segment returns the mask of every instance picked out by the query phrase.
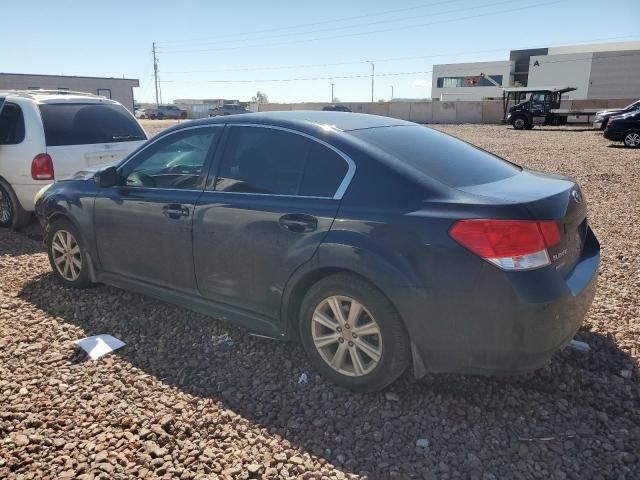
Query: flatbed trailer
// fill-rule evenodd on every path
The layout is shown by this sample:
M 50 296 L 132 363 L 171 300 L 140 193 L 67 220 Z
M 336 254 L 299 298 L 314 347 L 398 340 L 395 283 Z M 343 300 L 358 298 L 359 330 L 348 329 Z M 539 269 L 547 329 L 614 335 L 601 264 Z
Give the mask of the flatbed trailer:
M 590 123 L 592 117 L 597 113 L 599 109 L 564 109 L 560 107 L 563 94 L 577 90 L 573 87 L 522 87 L 504 88 L 503 93 L 503 122 L 511 124 L 516 130 L 530 129 L 537 125 L 563 125 L 568 123 L 569 117 L 576 117 L 576 123 L 580 122 L 581 117 L 585 117 L 585 123 Z M 515 105 L 510 106 L 511 102 Z

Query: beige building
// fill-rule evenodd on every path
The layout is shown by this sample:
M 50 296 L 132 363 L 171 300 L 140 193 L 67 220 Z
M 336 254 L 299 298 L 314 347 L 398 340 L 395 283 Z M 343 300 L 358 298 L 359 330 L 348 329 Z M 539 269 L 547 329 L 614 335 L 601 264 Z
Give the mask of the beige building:
M 38 89 L 55 90 L 66 90 L 90 93 L 103 96 L 118 101 L 133 113 L 134 107 L 133 87 L 139 87 L 139 79 L 73 76 L 24 74 L 8 73 L 0 73 L 0 90 L 34 90 Z

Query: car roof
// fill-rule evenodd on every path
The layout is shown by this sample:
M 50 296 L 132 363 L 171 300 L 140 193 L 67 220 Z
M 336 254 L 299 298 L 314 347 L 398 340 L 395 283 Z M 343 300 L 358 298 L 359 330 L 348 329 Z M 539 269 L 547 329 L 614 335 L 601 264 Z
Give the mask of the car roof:
M 180 124 L 180 126 L 224 123 L 251 124 L 261 124 L 296 128 L 315 127 L 330 128 L 335 130 L 346 131 L 390 126 L 411 125 L 417 124 L 389 117 L 365 114 L 324 111 L 304 111 L 282 111 L 251 113 L 229 117 L 213 117 Z

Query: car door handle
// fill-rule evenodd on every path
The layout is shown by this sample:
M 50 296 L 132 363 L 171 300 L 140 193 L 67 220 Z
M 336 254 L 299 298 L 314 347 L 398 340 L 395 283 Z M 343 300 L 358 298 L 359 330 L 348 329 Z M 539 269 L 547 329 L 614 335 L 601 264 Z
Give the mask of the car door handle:
M 318 222 L 316 217 L 305 214 L 287 214 L 280 217 L 279 222 L 280 225 L 287 230 L 297 233 L 302 233 L 316 231 Z
M 172 219 L 177 219 L 181 217 L 188 217 L 190 213 L 189 208 L 179 204 L 170 204 L 163 206 L 162 211 L 164 215 Z

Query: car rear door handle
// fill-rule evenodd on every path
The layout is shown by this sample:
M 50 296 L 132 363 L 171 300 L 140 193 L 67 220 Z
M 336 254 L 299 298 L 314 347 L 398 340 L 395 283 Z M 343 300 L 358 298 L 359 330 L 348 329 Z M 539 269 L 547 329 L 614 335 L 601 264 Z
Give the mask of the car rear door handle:
M 315 231 L 318 223 L 317 218 L 306 214 L 287 214 L 280 217 L 279 224 L 287 230 L 297 233 L 303 233 Z
M 162 209 L 163 214 L 168 217 L 172 219 L 177 219 L 181 217 L 188 217 L 190 213 L 189 208 L 179 204 L 166 204 Z

